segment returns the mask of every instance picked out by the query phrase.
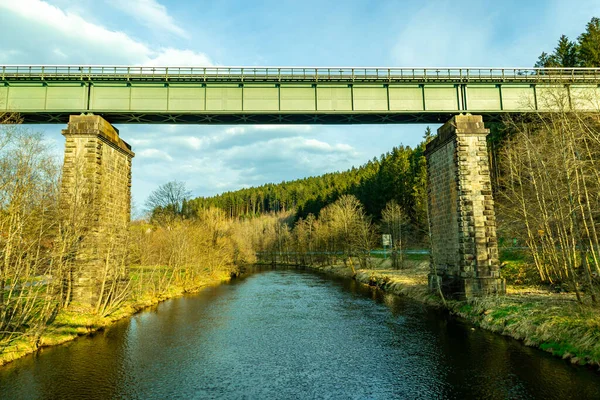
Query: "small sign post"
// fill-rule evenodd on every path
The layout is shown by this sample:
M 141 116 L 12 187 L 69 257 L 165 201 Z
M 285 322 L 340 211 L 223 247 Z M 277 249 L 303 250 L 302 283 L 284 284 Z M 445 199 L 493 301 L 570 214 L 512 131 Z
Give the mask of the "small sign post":
M 382 235 L 382 239 L 384 254 L 384 259 L 386 259 L 386 246 L 390 247 L 391 249 L 392 242 L 392 238 L 390 234 L 384 234 Z

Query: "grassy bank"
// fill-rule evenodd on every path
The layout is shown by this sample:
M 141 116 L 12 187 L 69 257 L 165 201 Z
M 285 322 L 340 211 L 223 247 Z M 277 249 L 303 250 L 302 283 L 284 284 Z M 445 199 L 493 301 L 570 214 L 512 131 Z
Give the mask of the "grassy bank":
M 373 259 L 373 269 L 358 269 L 355 278 L 360 283 L 378 287 L 387 292 L 404 295 L 430 305 L 447 308 L 452 314 L 465 318 L 477 327 L 512 337 L 522 341 L 528 346 L 536 347 L 566 359 L 575 364 L 600 366 L 600 310 L 588 304 L 578 304 L 573 293 L 554 293 L 543 287 L 508 284 L 506 296 L 482 298 L 465 301 L 449 300 L 444 301 L 439 297 L 429 292 L 427 287 L 428 261 L 415 259 L 405 261 L 405 269 L 397 270 L 391 269 L 391 261 Z M 352 277 L 351 269 L 340 264 L 335 266 L 310 266 L 311 269 L 340 276 Z
M 216 285 L 230 280 L 230 275 L 225 273 L 204 275 L 197 278 L 191 286 L 189 284 L 185 286 L 173 283 L 158 293 L 153 282 L 148 282 L 142 287 L 136 286 L 136 281 L 141 267 L 133 267 L 130 272 L 132 285 L 131 296 L 108 315 L 101 316 L 92 312 L 86 308 L 73 305 L 59 312 L 54 320 L 41 332 L 31 332 L 16 339 L 9 345 L 0 349 L 0 366 L 36 351 L 40 348 L 57 345 L 73 340 L 78 337 L 91 334 L 104 329 L 119 320 L 130 316 L 144 309 L 155 305 L 168 299 L 180 296 L 184 294 L 197 292 L 207 287 Z

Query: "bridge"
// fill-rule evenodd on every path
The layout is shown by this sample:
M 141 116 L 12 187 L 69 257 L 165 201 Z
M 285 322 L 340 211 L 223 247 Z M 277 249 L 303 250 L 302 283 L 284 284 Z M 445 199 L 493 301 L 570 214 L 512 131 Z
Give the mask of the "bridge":
M 560 95 L 573 107 L 582 110 L 598 110 L 600 103 L 600 69 L 566 68 L 400 68 L 280 67 L 140 67 L 98 66 L 1 66 L 0 71 L 0 110 L 18 112 L 27 123 L 67 123 L 70 115 L 84 113 L 99 115 L 114 124 L 132 123 L 205 124 L 370 124 L 393 123 L 444 123 L 453 115 L 464 113 L 482 115 L 487 121 L 498 120 L 505 113 L 549 111 L 556 107 L 556 96 Z
M 0 73 L 0 112 L 18 113 L 26 123 L 69 123 L 63 133 L 66 139 L 61 192 L 64 226 L 75 223 L 88 227 L 82 234 L 72 273 L 76 280 L 71 294 L 76 302 L 92 306 L 107 296 L 105 283 L 107 275 L 115 283 L 123 273 L 122 268 L 106 269 L 115 246 L 125 246 L 130 214 L 131 163 L 134 156 L 131 147 L 120 138 L 114 124 L 124 123 L 213 124 L 351 124 L 444 123 L 426 149 L 432 256 L 429 284 L 431 291 L 440 290 L 451 296 L 470 297 L 505 293 L 504 280 L 500 277 L 496 228 L 486 137 L 488 133 L 483 121 L 500 120 L 504 114 L 542 113 L 574 110 L 597 113 L 600 108 L 600 69 L 571 68 L 545 69 L 513 68 L 338 68 L 292 67 L 138 67 L 96 66 L 2 66 Z

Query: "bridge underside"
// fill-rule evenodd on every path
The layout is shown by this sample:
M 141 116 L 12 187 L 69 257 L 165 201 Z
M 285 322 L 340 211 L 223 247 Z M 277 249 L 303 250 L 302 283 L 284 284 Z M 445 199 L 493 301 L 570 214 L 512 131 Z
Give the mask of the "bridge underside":
M 359 124 L 401 124 L 405 123 L 440 124 L 444 123 L 459 113 L 439 112 L 392 113 L 314 113 L 241 113 L 235 114 L 229 113 L 208 113 L 204 114 L 174 113 L 114 113 L 96 112 L 92 114 L 100 116 L 112 124 L 191 124 L 214 125 L 226 125 L 263 124 L 267 125 L 290 124 L 344 125 Z M 41 124 L 68 123 L 72 113 L 56 112 L 19 112 L 25 124 Z M 483 116 L 485 122 L 494 122 L 501 121 L 504 113 L 476 113 Z

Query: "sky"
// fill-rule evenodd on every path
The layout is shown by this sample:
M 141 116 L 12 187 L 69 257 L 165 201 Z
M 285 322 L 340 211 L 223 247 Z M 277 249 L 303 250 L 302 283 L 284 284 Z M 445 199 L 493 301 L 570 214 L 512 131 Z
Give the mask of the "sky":
M 600 16 L 600 0 L 497 1 L 439 0 L 348 0 L 342 1 L 312 0 L 297 1 L 277 0 L 250 1 L 246 0 L 0 0 L 0 65 L 15 64 L 201 66 L 343 66 L 418 67 L 532 67 L 541 51 L 551 52 L 562 33 L 574 40 L 593 16 Z M 142 212 L 147 195 L 158 186 L 172 180 L 182 180 L 194 196 L 209 196 L 229 190 L 343 170 L 360 165 L 400 144 L 413 146 L 421 141 L 426 125 L 410 125 L 300 126 L 116 125 L 122 138 L 132 145 L 134 152 L 132 193 L 136 212 Z M 35 125 L 30 128 L 42 131 L 58 158 L 62 157 L 64 142 L 59 125 Z

